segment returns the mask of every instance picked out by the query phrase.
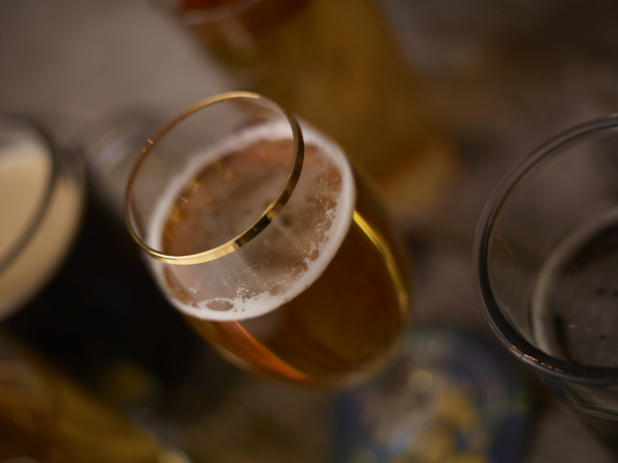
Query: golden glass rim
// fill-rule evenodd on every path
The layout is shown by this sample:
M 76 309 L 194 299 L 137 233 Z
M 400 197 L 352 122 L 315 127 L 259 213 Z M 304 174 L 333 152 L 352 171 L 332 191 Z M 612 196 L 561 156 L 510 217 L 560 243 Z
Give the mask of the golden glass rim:
M 131 172 L 125 193 L 124 210 L 125 222 L 131 236 L 144 252 L 151 257 L 168 264 L 185 265 L 202 263 L 212 261 L 229 254 L 235 251 L 246 244 L 258 235 L 273 221 L 289 200 L 299 180 L 304 160 L 304 141 L 299 123 L 290 112 L 271 99 L 257 93 L 242 91 L 232 91 L 218 94 L 208 97 L 193 104 L 177 115 L 162 127 L 152 139 L 148 139 L 146 145 L 137 159 Z M 265 101 L 279 110 L 287 119 L 292 130 L 294 151 L 290 169 L 283 185 L 274 199 L 257 220 L 233 238 L 211 249 L 194 254 L 174 255 L 155 250 L 146 244 L 138 235 L 133 226 L 131 218 L 131 202 L 135 182 L 142 166 L 156 145 L 164 136 L 181 122 L 193 114 L 212 105 L 223 101 L 242 98 Z

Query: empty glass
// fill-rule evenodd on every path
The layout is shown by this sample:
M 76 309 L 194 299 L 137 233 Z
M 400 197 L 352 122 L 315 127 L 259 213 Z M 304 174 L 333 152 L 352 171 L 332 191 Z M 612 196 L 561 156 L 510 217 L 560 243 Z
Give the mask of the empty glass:
M 564 399 L 592 429 L 614 448 L 618 448 L 618 295 L 618 116 L 609 116 L 568 130 L 549 141 L 527 157 L 510 172 L 488 202 L 477 229 L 474 252 L 475 277 L 478 299 L 486 319 L 505 346 L 522 361 L 531 366 L 555 393 Z

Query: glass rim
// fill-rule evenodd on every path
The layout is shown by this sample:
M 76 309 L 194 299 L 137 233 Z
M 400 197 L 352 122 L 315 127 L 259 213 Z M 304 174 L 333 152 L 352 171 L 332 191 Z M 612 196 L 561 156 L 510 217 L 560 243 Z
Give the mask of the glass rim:
M 54 189 L 58 175 L 59 152 L 48 132 L 41 127 L 38 123 L 27 117 L 18 114 L 7 112 L 0 112 L 0 126 L 7 124 L 25 128 L 39 138 L 47 149 L 47 154 L 51 162 L 51 167 L 43 197 L 36 212 L 32 217 L 23 234 L 12 246 L 5 256 L 0 256 L 0 274 L 6 270 L 18 257 L 33 237 L 38 229 L 48 209 Z
M 618 385 L 618 368 L 588 367 L 557 358 L 545 353 L 529 342 L 515 329 L 502 312 L 494 296 L 489 278 L 488 263 L 489 242 L 492 235 L 495 222 L 512 193 L 524 177 L 546 159 L 559 154 L 566 148 L 591 137 L 618 131 L 618 113 L 581 124 L 568 129 L 547 141 L 516 164 L 501 181 L 490 197 L 484 208 L 477 226 L 472 255 L 474 285 L 477 301 L 486 320 L 494 332 L 509 351 L 525 363 L 537 370 L 553 377 L 572 382 L 594 385 Z
M 134 240 L 147 255 L 165 263 L 179 265 L 188 265 L 209 262 L 230 254 L 243 246 L 257 236 L 273 221 L 289 200 L 299 180 L 304 160 L 304 144 L 302 132 L 299 124 L 292 114 L 273 100 L 257 93 L 242 91 L 232 91 L 218 94 L 208 97 L 193 104 L 167 122 L 147 143 L 135 163 L 130 175 L 125 194 L 124 209 L 125 222 L 130 234 Z M 293 156 L 289 171 L 281 188 L 274 199 L 256 220 L 236 236 L 217 246 L 202 252 L 192 254 L 178 255 L 168 254 L 150 247 L 140 238 L 133 225 L 131 210 L 132 196 L 136 180 L 142 166 L 160 140 L 169 132 L 181 122 L 193 114 L 214 104 L 234 99 L 253 99 L 266 102 L 276 108 L 284 115 L 291 127 L 293 140 Z

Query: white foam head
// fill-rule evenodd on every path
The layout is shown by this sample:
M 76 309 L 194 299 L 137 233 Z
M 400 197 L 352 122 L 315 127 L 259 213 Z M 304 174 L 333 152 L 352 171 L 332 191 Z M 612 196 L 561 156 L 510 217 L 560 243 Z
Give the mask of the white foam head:
M 307 149 L 301 177 L 289 201 L 272 223 L 254 239 L 229 255 L 207 263 L 184 266 L 167 264 L 151 259 L 155 276 L 171 301 L 179 310 L 198 318 L 223 321 L 251 318 L 266 314 L 296 297 L 314 282 L 325 270 L 341 245 L 351 225 L 355 201 L 355 189 L 352 171 L 345 156 L 339 147 L 303 123 L 302 130 Z M 151 217 L 147 243 L 155 249 L 162 249 L 163 230 L 173 204 L 184 187 L 203 168 L 234 150 L 239 150 L 261 139 L 280 140 L 289 139 L 289 126 L 282 123 L 275 123 L 245 130 L 241 135 L 194 156 L 183 171 L 170 181 Z M 285 223 L 284 216 L 295 217 L 312 228 L 290 229 Z M 337 171 L 337 184 L 328 185 L 328 169 Z M 257 217 L 264 210 L 254 210 L 249 214 Z

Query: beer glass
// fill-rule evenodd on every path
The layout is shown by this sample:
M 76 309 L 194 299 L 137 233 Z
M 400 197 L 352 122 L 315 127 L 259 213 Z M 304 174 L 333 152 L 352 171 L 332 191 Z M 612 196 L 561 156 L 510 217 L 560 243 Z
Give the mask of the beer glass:
M 77 158 L 68 153 L 60 156 L 47 134 L 30 121 L 15 115 L 0 113 L 0 320 L 6 318 L 34 297 L 51 278 L 68 252 L 79 227 L 84 197 L 84 180 L 83 167 Z
M 0 112 L 0 321 L 7 330 L 88 389 L 141 420 L 150 423 L 160 419 L 179 421 L 188 420 L 209 406 L 233 370 L 203 343 L 177 315 L 157 290 L 124 226 L 113 222 L 99 200 L 85 191 L 84 166 L 78 150 L 63 148 L 28 118 Z M 108 206 L 122 218 L 124 191 L 132 163 L 119 148 L 141 136 L 139 145 L 132 145 L 136 157 L 146 137 L 143 123 L 152 120 L 151 110 L 148 117 L 134 118 L 114 118 L 115 126 L 124 136 L 99 156 L 86 159 L 98 161 L 89 182 L 89 193 L 107 193 Z M 115 138 L 109 123 L 99 131 L 98 146 Z M 216 370 L 216 380 L 205 384 L 204 378 Z M 121 263 L 117 258 L 118 252 L 124 256 Z
M 564 399 L 585 423 L 617 451 L 618 444 L 618 299 L 618 116 L 614 115 L 583 124 L 556 136 L 520 162 L 506 177 L 490 199 L 480 219 L 475 240 L 474 259 L 477 296 L 485 318 L 505 346 L 519 359 L 533 368 L 554 392 Z
M 286 110 L 264 96 L 247 92 L 232 92 L 205 99 L 188 108 L 163 127 L 148 143 L 139 157 L 130 178 L 125 201 L 126 222 L 130 233 L 145 253 L 158 286 L 195 329 L 226 358 L 242 368 L 267 377 L 310 385 L 335 385 L 371 374 L 390 356 L 409 315 L 405 255 L 388 218 L 363 176 L 351 168 L 340 147 L 307 124 L 300 123 Z

